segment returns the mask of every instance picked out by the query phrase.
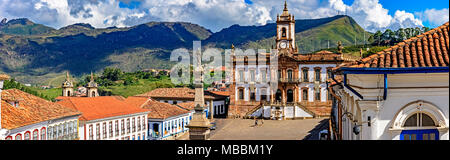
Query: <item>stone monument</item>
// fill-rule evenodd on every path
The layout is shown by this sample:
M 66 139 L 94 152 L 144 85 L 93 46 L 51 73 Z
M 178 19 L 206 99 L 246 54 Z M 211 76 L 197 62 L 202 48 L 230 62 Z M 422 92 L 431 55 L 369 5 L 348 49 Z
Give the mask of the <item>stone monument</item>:
M 195 96 L 194 102 L 195 108 L 194 107 L 195 112 L 192 119 L 188 125 L 189 131 L 189 136 L 190 140 L 208 140 L 210 137 L 210 129 L 211 125 L 210 122 L 206 116 L 205 110 L 204 91 L 202 74 L 203 72 L 203 67 L 201 64 L 201 52 L 199 51 L 195 53 L 194 60 L 194 73 Z

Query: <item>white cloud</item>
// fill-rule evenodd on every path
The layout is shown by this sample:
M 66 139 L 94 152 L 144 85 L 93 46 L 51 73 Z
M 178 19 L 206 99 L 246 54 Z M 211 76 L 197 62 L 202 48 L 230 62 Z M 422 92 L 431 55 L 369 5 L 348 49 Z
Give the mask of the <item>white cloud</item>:
M 424 21 L 428 21 L 432 26 L 439 26 L 449 21 L 449 8 L 445 8 L 440 10 L 432 9 L 428 9 L 423 12 L 416 12 L 415 15 L 416 15 L 421 19 Z
M 57 28 L 76 23 L 89 23 L 95 27 L 126 26 L 130 26 L 149 22 L 150 21 L 182 21 L 196 23 L 214 31 L 218 31 L 223 28 L 228 27 L 234 24 L 247 25 L 263 25 L 270 22 L 274 22 L 276 15 L 281 13 L 283 9 L 283 1 L 277 0 L 253 0 L 253 4 L 246 4 L 244 0 L 119 0 L 128 4 L 132 1 L 138 1 L 142 4 L 134 9 L 120 8 L 118 0 L 0 0 L 0 17 L 5 17 L 9 19 L 14 18 L 26 17 L 38 23 L 42 23 Z M 378 0 L 354 0 L 353 5 L 345 5 L 342 0 L 288 0 L 289 10 L 298 19 L 323 18 L 345 13 L 355 19 L 361 26 L 370 31 L 382 30 L 388 28 L 394 29 L 398 27 L 410 27 L 421 26 L 424 19 L 420 20 L 416 18 L 418 14 L 414 14 L 403 11 L 396 11 L 394 16 L 388 15 L 389 11 L 382 6 Z M 448 9 L 446 10 L 428 10 L 419 15 L 429 21 L 435 23 L 440 23 L 446 19 L 448 20 Z M 447 12 L 446 16 L 434 16 Z

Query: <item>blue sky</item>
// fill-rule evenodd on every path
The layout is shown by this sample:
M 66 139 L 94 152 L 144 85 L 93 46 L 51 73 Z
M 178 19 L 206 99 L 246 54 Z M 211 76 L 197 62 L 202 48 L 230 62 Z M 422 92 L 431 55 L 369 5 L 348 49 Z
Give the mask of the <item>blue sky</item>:
M 263 25 L 274 22 L 276 15 L 282 12 L 284 5 L 284 1 L 280 0 L 167 0 L 30 0 L 0 0 L 0 18 L 28 18 L 35 22 L 57 28 L 76 23 L 88 23 L 95 27 L 100 28 L 115 26 L 120 27 L 132 26 L 152 21 L 189 22 L 201 25 L 216 32 L 235 24 L 244 25 Z M 369 31 L 373 31 L 389 29 L 397 29 L 403 27 L 418 27 L 425 26 L 434 28 L 448 21 L 449 17 L 449 0 L 444 0 L 287 0 L 290 13 L 294 14 L 297 19 L 310 19 L 334 16 L 338 13 L 346 13 L 353 18 L 364 28 Z

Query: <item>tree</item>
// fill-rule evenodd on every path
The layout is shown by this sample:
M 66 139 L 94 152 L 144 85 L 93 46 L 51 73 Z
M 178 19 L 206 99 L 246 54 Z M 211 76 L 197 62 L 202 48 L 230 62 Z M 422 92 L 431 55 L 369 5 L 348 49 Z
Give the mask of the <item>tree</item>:
M 120 69 L 116 68 L 105 68 L 102 75 L 102 79 L 107 79 L 111 81 L 116 81 L 120 79 L 121 79 L 121 78 L 123 74 L 123 73 Z

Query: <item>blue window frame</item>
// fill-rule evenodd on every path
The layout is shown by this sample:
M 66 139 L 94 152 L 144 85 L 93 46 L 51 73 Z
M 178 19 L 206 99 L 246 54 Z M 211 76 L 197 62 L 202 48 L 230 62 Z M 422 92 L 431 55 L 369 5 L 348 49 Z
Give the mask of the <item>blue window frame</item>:
M 426 129 L 424 130 L 403 130 L 400 135 L 400 140 L 439 140 L 439 131 L 436 129 Z

